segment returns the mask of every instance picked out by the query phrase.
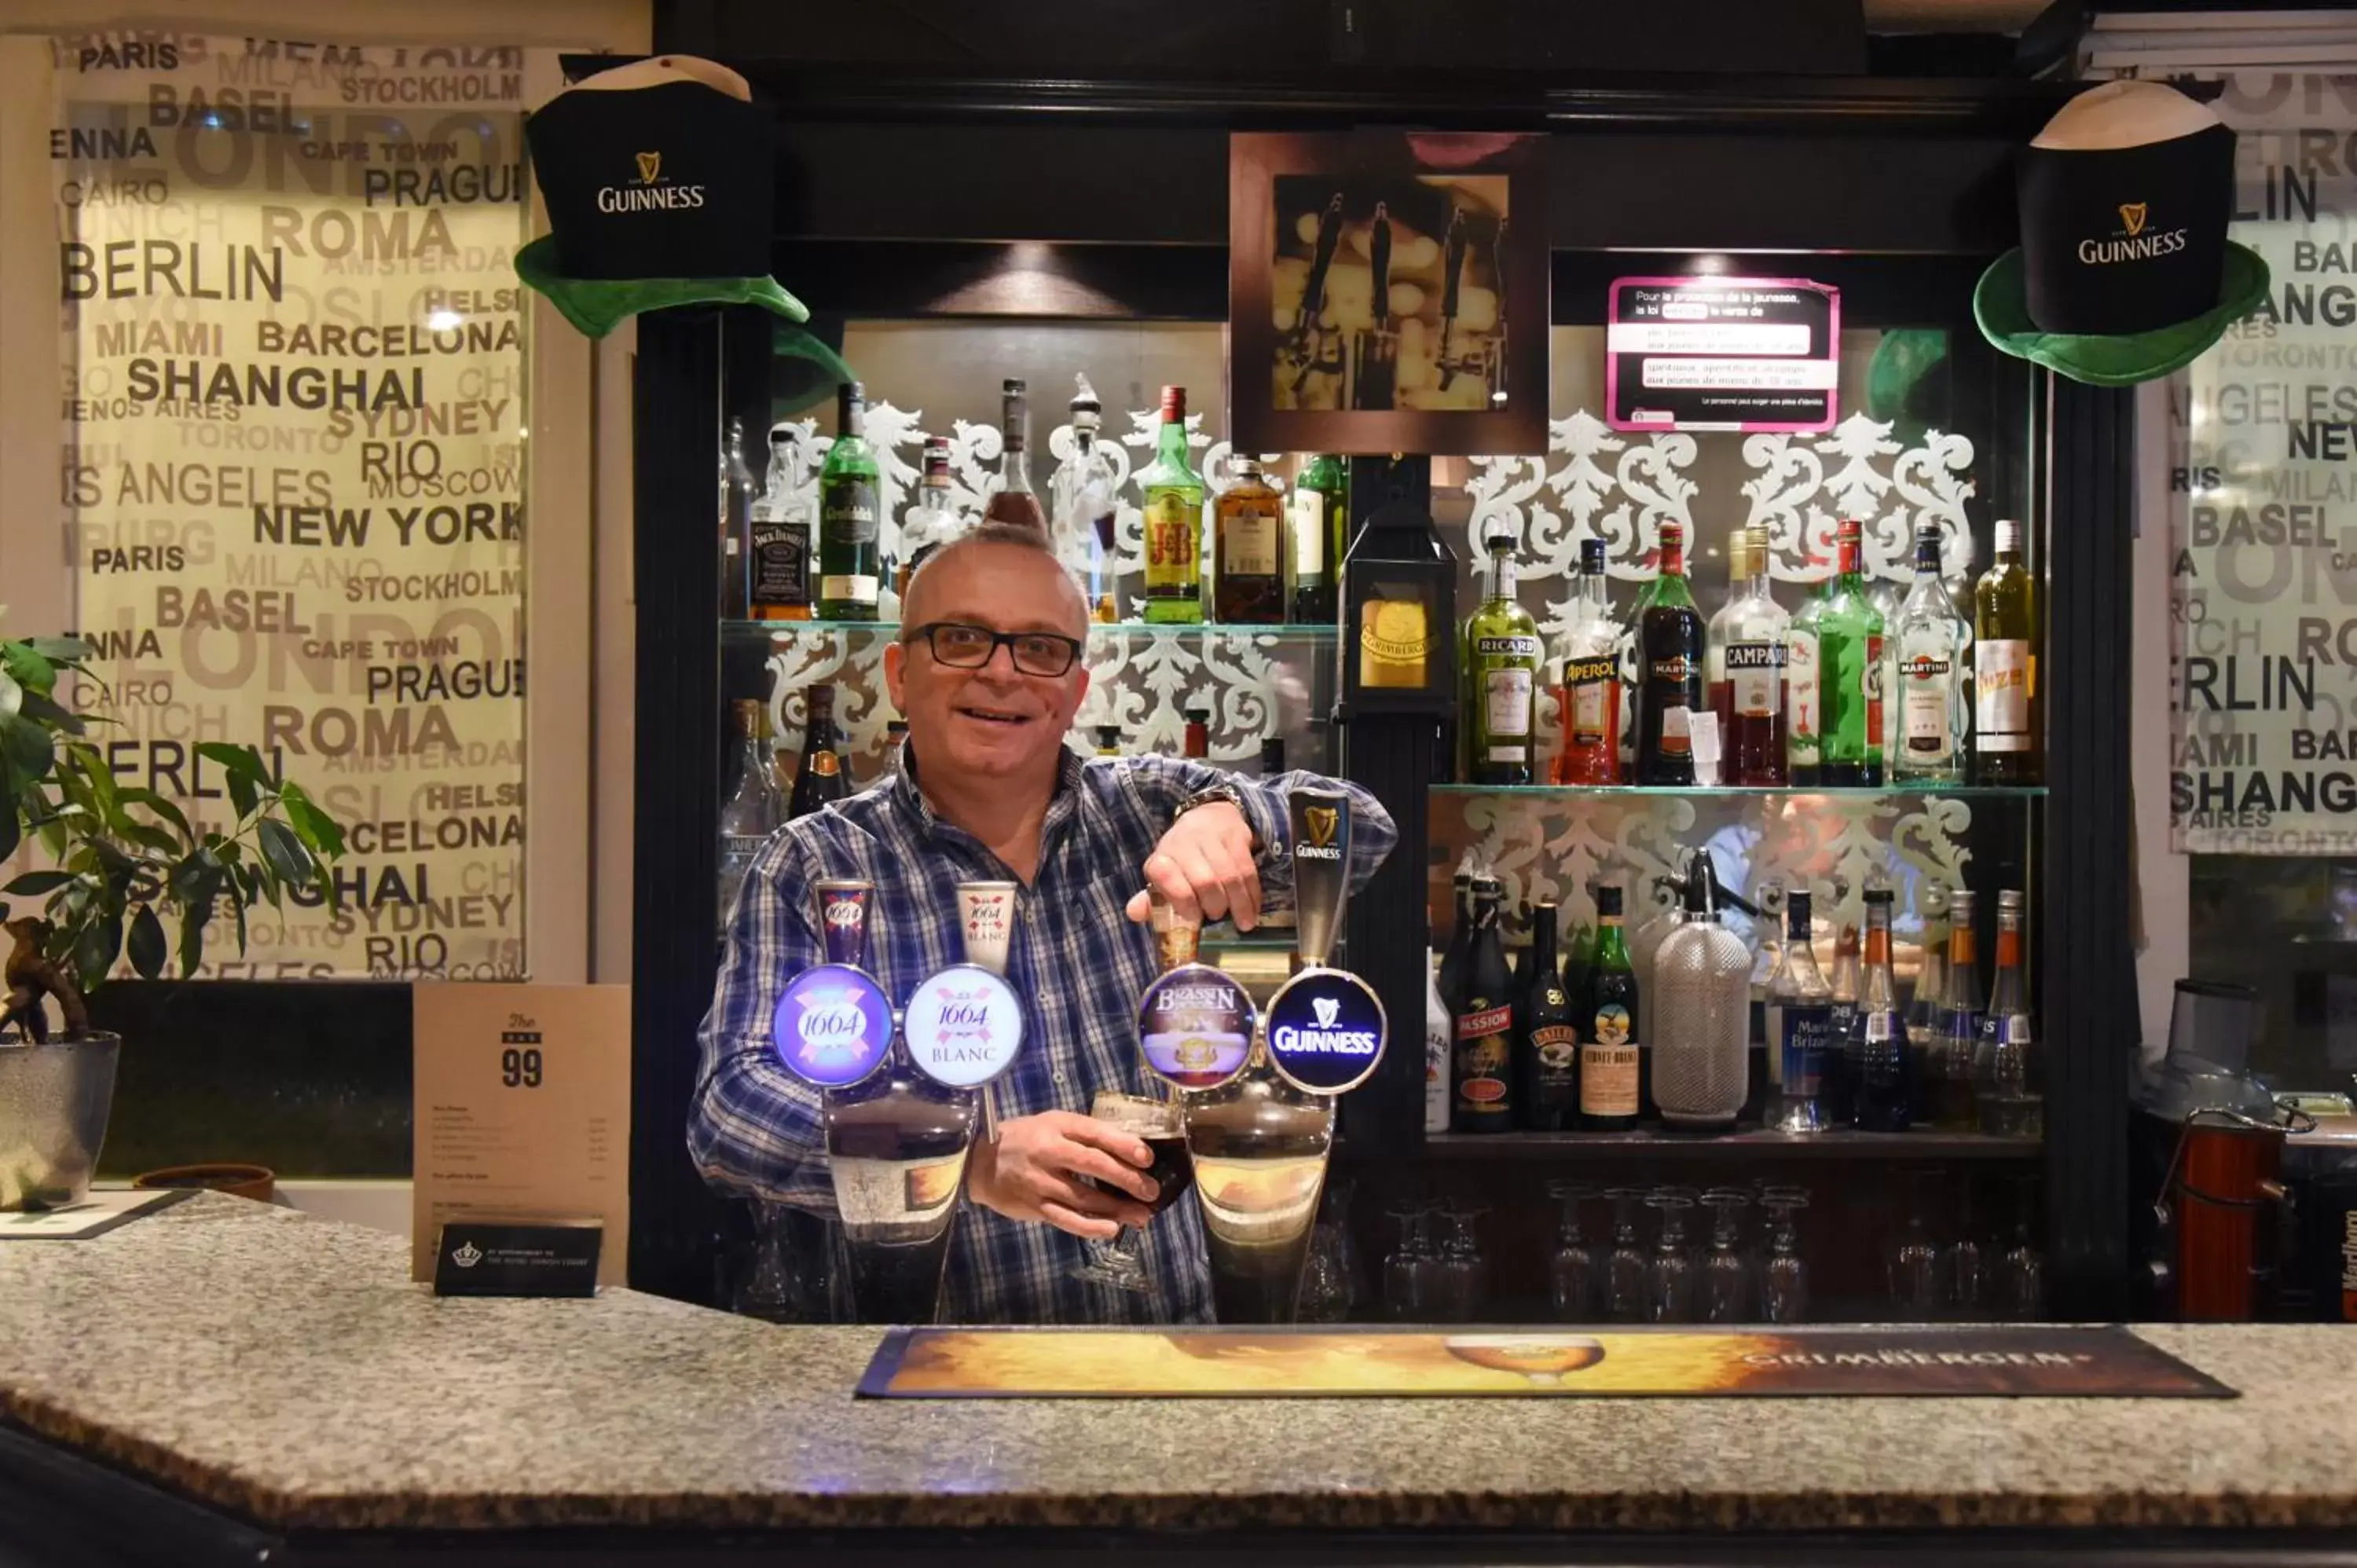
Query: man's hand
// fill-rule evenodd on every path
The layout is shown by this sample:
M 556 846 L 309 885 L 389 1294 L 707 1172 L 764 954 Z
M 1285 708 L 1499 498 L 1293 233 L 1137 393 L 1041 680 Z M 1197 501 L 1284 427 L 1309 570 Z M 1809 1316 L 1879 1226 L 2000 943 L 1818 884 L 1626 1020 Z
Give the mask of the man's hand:
M 1231 801 L 1216 799 L 1182 813 L 1165 834 L 1142 866 L 1149 888 L 1161 892 L 1181 918 L 1207 922 L 1230 916 L 1239 931 L 1251 931 L 1259 921 L 1260 885 L 1253 851 L 1253 832 L 1242 811 Z M 1129 901 L 1125 912 L 1131 920 L 1144 923 L 1150 917 L 1150 893 L 1142 890 Z
M 1116 1238 L 1123 1224 L 1143 1228 L 1151 1217 L 1145 1205 L 1157 1195 L 1158 1186 L 1142 1171 L 1153 1159 L 1144 1142 L 1094 1119 L 1068 1112 L 1049 1112 L 1001 1122 L 996 1144 L 977 1138 L 970 1156 L 967 1187 L 973 1199 L 1013 1219 L 1044 1222 L 1082 1238 L 1103 1240 Z M 1086 1176 L 1116 1186 L 1139 1200 L 1131 1202 L 1081 1179 Z

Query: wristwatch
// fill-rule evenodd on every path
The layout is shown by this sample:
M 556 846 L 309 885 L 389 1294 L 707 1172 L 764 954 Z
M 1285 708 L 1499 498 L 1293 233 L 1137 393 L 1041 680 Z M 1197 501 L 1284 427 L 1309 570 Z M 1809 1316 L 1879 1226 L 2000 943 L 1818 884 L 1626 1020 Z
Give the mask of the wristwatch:
M 1236 806 L 1251 831 L 1251 813 L 1245 810 L 1242 793 L 1232 787 L 1225 785 L 1214 785 L 1193 793 L 1178 805 L 1173 815 L 1173 822 L 1197 808 L 1212 802 L 1222 801 Z M 1252 852 L 1257 856 L 1265 846 L 1256 830 L 1252 830 Z

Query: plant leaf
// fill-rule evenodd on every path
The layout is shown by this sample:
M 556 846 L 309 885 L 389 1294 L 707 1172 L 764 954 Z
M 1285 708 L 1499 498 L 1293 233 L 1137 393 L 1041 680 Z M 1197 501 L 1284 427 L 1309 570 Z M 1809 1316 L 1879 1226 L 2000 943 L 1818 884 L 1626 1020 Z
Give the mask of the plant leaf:
M 4 861 L 13 855 L 21 841 L 21 828 L 13 800 L 0 800 L 0 861 Z
M 22 874 L 0 890 L 15 896 L 35 897 L 46 894 L 74 880 L 70 872 L 53 870 L 36 870 Z
M 201 908 L 191 908 L 182 914 L 178 950 L 183 979 L 193 976 L 201 961 L 205 924 L 210 916 L 210 903 Z
M 85 730 L 85 721 L 50 698 L 31 691 L 23 691 L 21 697 L 21 710 L 24 716 L 72 736 L 81 736 Z M 0 711 L 5 711 L 6 705 L 5 690 L 0 688 Z M 0 674 L 0 682 L 8 679 L 5 674 Z
M 48 695 L 54 692 L 57 671 L 51 661 L 29 643 L 19 641 L 0 641 L 0 669 L 4 669 L 28 692 Z
M 82 639 L 70 638 L 36 638 L 25 639 L 27 645 L 34 652 L 48 660 L 61 662 L 85 660 L 94 656 L 95 647 Z
M 318 858 L 330 861 L 346 852 L 344 830 L 309 798 L 300 786 L 288 781 L 280 787 L 279 796 L 290 824 L 305 843 Z
M 271 783 L 258 752 L 251 746 L 212 742 L 197 744 L 196 749 L 199 755 L 221 766 L 232 779 L 243 777 L 259 789 Z
M 9 765 L 26 779 L 37 781 L 48 777 L 54 761 L 55 745 L 51 731 L 17 714 L 0 719 L 0 753 L 5 753 Z
M 195 836 L 186 816 L 177 805 L 152 789 L 141 787 L 121 789 L 119 798 L 125 805 L 135 804 L 146 807 L 170 824 L 187 843 L 194 845 Z
M 242 773 L 231 771 L 227 779 L 230 795 L 242 822 L 253 816 L 259 805 L 259 788 L 253 779 Z
M 121 807 L 117 782 L 113 772 L 96 746 L 84 743 L 70 746 L 68 754 L 73 768 L 88 780 L 99 813 L 111 828 L 119 829 L 124 820 Z
M 128 934 L 129 955 L 135 970 L 144 979 L 154 980 L 161 973 L 167 958 L 167 942 L 160 921 L 150 905 L 142 903 L 133 917 Z
M 259 823 L 260 843 L 271 869 L 282 882 L 294 886 L 306 886 L 312 873 L 313 862 L 310 854 L 287 824 L 274 819 L 266 819 Z
M 0 719 L 12 718 L 21 710 L 25 694 L 19 682 L 5 669 L 0 669 Z
M 95 991 L 102 983 L 120 954 L 124 933 L 122 915 L 116 912 L 96 919 L 83 930 L 74 948 L 74 961 L 81 987 L 85 992 Z
M 181 846 L 172 834 L 158 827 L 135 821 L 124 822 L 119 829 L 121 835 L 140 846 L 167 858 L 174 857 L 181 854 Z
M 87 841 L 89 847 L 93 854 L 99 865 L 110 873 L 129 874 L 136 869 L 137 863 L 117 845 L 103 839 L 93 838 Z

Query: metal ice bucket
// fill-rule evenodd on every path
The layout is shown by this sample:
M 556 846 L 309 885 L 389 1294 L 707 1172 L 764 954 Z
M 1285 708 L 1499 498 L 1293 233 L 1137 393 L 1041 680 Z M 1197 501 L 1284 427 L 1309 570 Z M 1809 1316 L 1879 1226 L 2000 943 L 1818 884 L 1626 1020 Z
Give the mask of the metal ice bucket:
M 72 1041 L 35 1044 L 0 1042 L 0 1210 L 54 1208 L 78 1203 L 86 1197 L 99 1157 L 107 1125 L 121 1044 L 119 1035 L 92 1031 Z

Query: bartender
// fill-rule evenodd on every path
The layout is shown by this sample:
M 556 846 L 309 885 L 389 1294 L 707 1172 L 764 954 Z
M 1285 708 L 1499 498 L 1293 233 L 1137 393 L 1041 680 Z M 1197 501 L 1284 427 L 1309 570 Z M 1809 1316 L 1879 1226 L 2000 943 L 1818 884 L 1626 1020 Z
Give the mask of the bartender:
M 825 876 L 873 881 L 869 967 L 896 998 L 963 955 L 956 888 L 963 880 L 1014 880 L 1023 887 L 1006 975 L 1028 1005 L 1025 1049 L 994 1089 L 1001 1135 L 975 1145 L 945 1280 L 944 1317 L 967 1322 L 1208 1321 L 1209 1283 L 1196 1206 L 1178 1203 L 1149 1226 L 1146 1145 L 1090 1118 L 1100 1088 L 1149 1093 L 1136 1045 L 1135 1005 L 1157 968 L 1146 922 L 1151 887 L 1185 917 L 1231 920 L 1243 932 L 1291 901 L 1286 794 L 1306 785 L 1345 790 L 1353 814 L 1349 875 L 1355 889 L 1378 867 L 1397 836 L 1389 817 L 1366 790 L 1304 773 L 1253 779 L 1168 756 L 1084 760 L 1063 743 L 1088 689 L 1085 600 L 1041 532 L 986 521 L 923 562 L 904 596 L 901 634 L 883 653 L 888 694 L 909 726 L 894 771 L 861 794 L 787 824 L 751 865 L 732 918 L 713 1004 L 701 1029 L 701 1069 L 687 1135 L 693 1158 L 710 1182 L 757 1197 L 832 1212 L 818 1092 L 785 1070 L 774 1054 L 770 1018 L 784 983 L 823 958 L 812 886 Z M 1123 1225 L 1144 1227 L 1148 1293 L 1119 1292 L 1073 1278 L 1092 1241 L 1114 1239 Z

